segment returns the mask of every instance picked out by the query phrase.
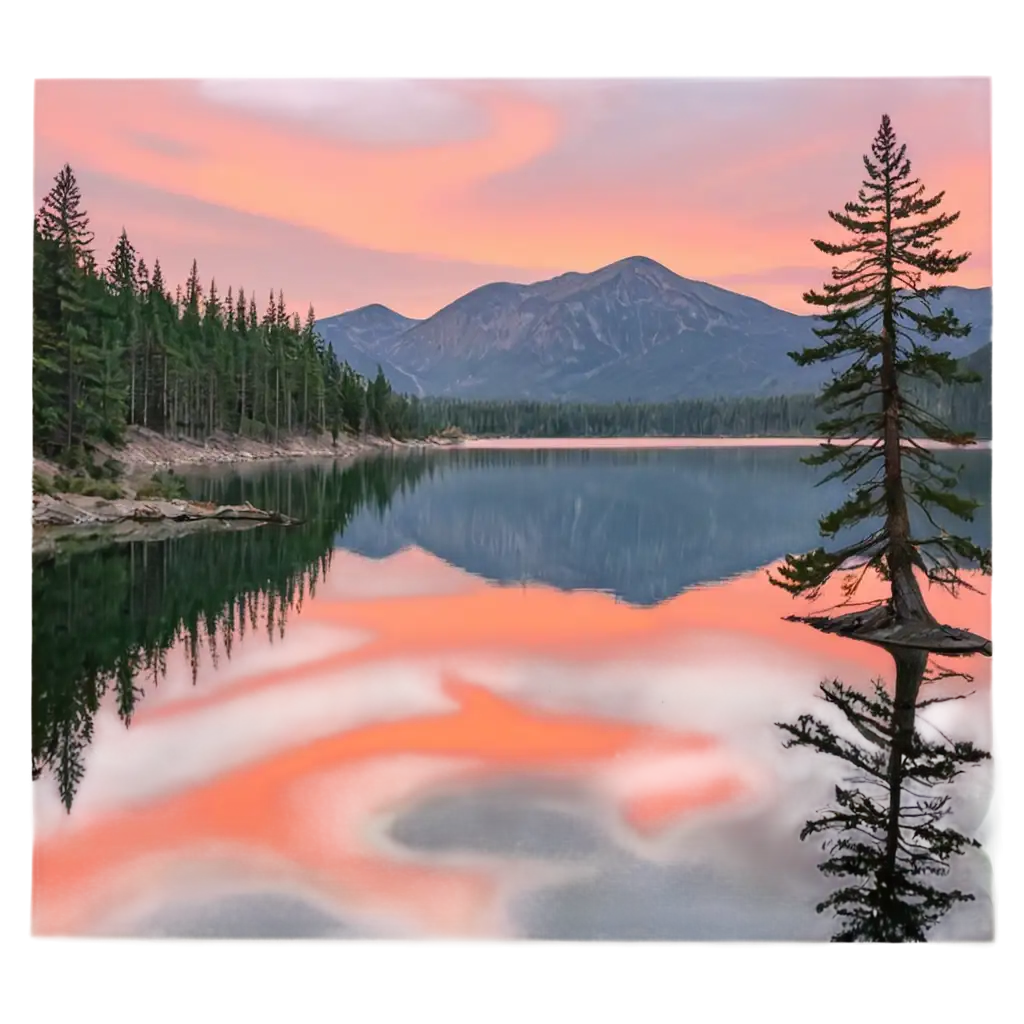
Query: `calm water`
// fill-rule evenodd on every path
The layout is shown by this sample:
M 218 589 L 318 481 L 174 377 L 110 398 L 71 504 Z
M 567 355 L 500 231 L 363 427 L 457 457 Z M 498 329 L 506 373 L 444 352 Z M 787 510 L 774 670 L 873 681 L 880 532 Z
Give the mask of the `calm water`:
M 826 677 L 861 686 L 892 673 L 883 653 L 783 620 L 807 607 L 767 583 L 765 569 L 786 554 L 817 545 L 816 518 L 843 500 L 844 484 L 822 485 L 792 447 L 687 450 L 443 451 L 386 456 L 352 465 L 317 463 L 195 471 L 189 481 L 194 494 L 278 509 L 305 519 L 303 527 L 193 536 L 69 555 L 36 567 L 33 577 L 33 768 L 36 797 L 34 928 L 38 934 L 261 937 L 521 937 L 583 939 L 828 939 L 835 923 L 814 908 L 832 889 L 818 870 L 820 844 L 798 840 L 802 823 L 829 803 L 845 766 L 811 752 L 783 749 L 778 722 L 822 711 L 816 685 Z M 982 850 L 957 860 L 949 881 L 977 897 L 949 913 L 929 938 L 980 939 L 992 935 L 988 866 Z M 972 697 L 931 709 L 926 725 L 990 748 L 989 662 L 971 658 Z M 951 821 L 983 842 L 991 769 L 982 765 L 956 781 Z M 941 619 L 985 632 L 990 628 L 986 580 L 980 594 L 927 596 Z M 963 454 L 965 490 L 986 503 L 970 532 L 989 545 L 989 452 Z

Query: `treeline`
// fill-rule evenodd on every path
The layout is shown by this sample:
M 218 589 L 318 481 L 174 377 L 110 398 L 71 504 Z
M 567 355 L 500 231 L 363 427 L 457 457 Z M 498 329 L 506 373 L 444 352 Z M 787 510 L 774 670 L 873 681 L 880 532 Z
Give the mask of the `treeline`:
M 317 333 L 312 306 L 304 318 L 288 310 L 283 293 L 271 291 L 261 314 L 255 296 L 229 286 L 223 296 L 215 280 L 203 287 L 195 260 L 185 285 L 169 290 L 158 259 L 149 268 L 123 230 L 104 268 L 96 265 L 88 219 L 72 169 L 62 168 L 34 221 L 33 348 L 33 437 L 38 452 L 67 460 L 98 441 L 119 445 L 131 424 L 172 436 L 202 439 L 220 431 L 272 440 L 297 433 L 364 433 L 401 438 L 433 435 L 453 427 L 477 436 L 557 437 L 670 436 L 812 436 L 823 415 L 811 395 L 609 403 L 467 400 L 438 397 L 418 399 L 395 393 L 380 368 L 371 382 L 341 361 Z M 988 380 L 983 384 L 919 391 L 922 402 L 954 427 L 991 437 L 991 398 Z
M 271 292 L 261 314 L 254 295 L 229 287 L 223 296 L 215 280 L 204 288 L 195 261 L 185 286 L 169 290 L 158 259 L 150 268 L 136 252 L 124 229 L 105 267 L 98 267 L 92 247 L 93 236 L 72 169 L 63 167 L 34 222 L 33 346 L 33 427 L 35 448 L 50 456 L 65 457 L 96 442 L 121 443 L 128 425 L 142 426 L 167 435 L 203 438 L 220 430 L 271 439 L 298 432 L 339 435 L 342 431 L 404 437 L 413 429 L 410 402 L 394 392 L 381 372 L 370 382 L 339 360 L 316 332 L 312 306 L 303 321 L 297 312 L 289 312 L 282 292 Z
M 483 401 L 430 397 L 411 403 L 412 428 L 417 434 L 431 435 L 451 426 L 474 436 L 541 437 L 626 437 L 661 436 L 720 437 L 817 436 L 817 425 L 826 417 L 812 394 L 786 396 L 692 399 L 658 403 L 624 402 L 610 404 L 508 400 Z M 914 399 L 958 430 L 972 431 L 980 438 L 991 438 L 991 391 L 989 378 L 982 367 L 982 383 L 942 388 L 918 385 L 907 389 Z M 978 361 L 972 356 L 964 361 L 973 369 Z

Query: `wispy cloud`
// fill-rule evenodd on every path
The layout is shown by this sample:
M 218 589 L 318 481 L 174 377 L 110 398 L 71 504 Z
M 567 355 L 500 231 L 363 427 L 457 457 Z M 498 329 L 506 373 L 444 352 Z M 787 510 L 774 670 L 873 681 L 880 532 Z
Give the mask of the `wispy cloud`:
M 257 219 L 274 245 L 244 244 L 225 224 L 219 251 L 208 250 L 218 281 L 251 276 L 255 252 L 263 253 L 260 280 L 280 281 L 303 306 L 308 296 L 327 312 L 380 300 L 413 315 L 427 315 L 454 298 L 472 273 L 449 274 L 451 267 L 494 268 L 498 277 L 527 280 L 568 270 L 588 270 L 631 254 L 647 254 L 686 276 L 737 287 L 777 305 L 803 312 L 800 293 L 827 273 L 829 261 L 810 246 L 811 237 L 831 237 L 827 212 L 854 197 L 864 172 L 861 163 L 883 111 L 890 113 L 926 186 L 947 191 L 949 206 L 962 214 L 944 241 L 974 254 L 956 283 L 973 286 L 991 283 L 989 88 L 985 80 L 830 80 L 487 81 L 51 81 L 37 83 L 37 166 L 50 175 L 67 159 L 79 171 L 147 188 L 153 256 L 172 244 L 154 225 L 175 220 L 183 197 Z M 385 280 L 345 261 L 325 271 L 323 242 L 282 250 L 277 243 L 286 232 L 313 233 L 372 265 L 376 253 L 390 266 Z M 92 203 L 97 236 L 137 229 L 128 213 Z

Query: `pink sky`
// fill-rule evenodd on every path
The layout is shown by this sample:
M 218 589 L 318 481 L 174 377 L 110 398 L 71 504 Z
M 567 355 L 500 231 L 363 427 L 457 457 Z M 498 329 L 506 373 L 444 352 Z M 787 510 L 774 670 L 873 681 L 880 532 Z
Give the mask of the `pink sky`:
M 674 80 L 582 81 L 158 81 L 49 80 L 36 82 L 35 205 L 65 161 L 77 174 L 103 263 L 123 225 L 149 266 L 159 257 L 168 283 L 183 282 L 194 257 L 204 280 L 254 291 L 261 309 L 269 289 L 283 288 L 289 308 L 303 313 L 311 301 L 320 317 L 378 301 L 410 316 L 426 316 L 474 287 L 496 280 L 530 282 L 570 270 L 588 271 L 627 256 L 645 254 L 686 277 L 704 280 L 804 313 L 801 292 L 824 281 L 830 263 L 809 244 L 812 237 L 837 238 L 826 212 L 856 198 L 866 153 L 883 111 L 888 113 L 926 187 L 947 190 L 947 208 L 962 214 L 943 242 L 973 254 L 955 281 L 970 288 L 991 284 L 990 89 L 984 79 Z

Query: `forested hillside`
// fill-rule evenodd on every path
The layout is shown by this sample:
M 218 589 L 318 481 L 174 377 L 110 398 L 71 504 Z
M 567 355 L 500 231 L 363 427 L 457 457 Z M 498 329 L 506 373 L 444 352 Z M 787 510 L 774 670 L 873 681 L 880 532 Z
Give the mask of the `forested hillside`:
M 36 451 L 73 463 L 93 443 L 120 444 L 129 425 L 143 426 L 170 436 L 202 439 L 223 431 L 271 440 L 298 433 L 368 433 L 399 438 L 431 435 L 453 427 L 474 435 L 533 436 L 786 436 L 814 434 L 822 415 L 811 395 L 700 398 L 658 402 L 577 402 L 411 398 L 395 392 L 379 366 L 372 381 L 341 361 L 319 333 L 312 307 L 304 318 L 288 310 L 283 293 L 271 291 L 261 313 L 256 296 L 239 287 L 203 286 L 195 260 L 186 283 L 171 290 L 156 258 L 150 268 L 123 231 L 104 267 L 97 263 L 89 221 L 71 168 L 66 166 L 58 173 L 34 223 L 33 348 L 33 434 Z M 983 378 L 978 384 L 949 388 L 919 387 L 909 390 L 916 400 L 956 428 L 991 437 L 990 343 L 963 361 Z
M 315 314 L 310 307 L 304 321 L 287 307 L 283 293 L 271 291 L 261 312 L 255 295 L 230 286 L 224 291 L 213 280 L 204 288 L 195 261 L 187 282 L 171 289 L 156 258 L 150 267 L 136 251 L 124 230 L 104 267 L 98 264 L 88 218 L 72 169 L 67 165 L 58 173 L 34 223 L 33 348 L 33 433 L 36 450 L 64 459 L 96 442 L 119 443 L 128 424 L 144 426 L 168 435 L 203 438 L 221 430 L 272 439 L 294 432 L 366 432 L 404 437 L 411 425 L 409 401 L 393 392 L 382 372 L 371 382 L 337 359 L 314 330 Z
M 413 430 L 418 433 L 433 433 L 452 426 L 472 435 L 522 437 L 570 437 L 659 436 L 727 437 L 814 436 L 824 415 L 812 394 L 799 394 L 790 396 L 696 399 L 657 403 L 594 403 L 462 400 L 430 397 L 412 402 Z M 914 384 L 907 391 L 926 408 L 958 430 L 974 432 L 979 438 L 992 438 L 990 362 L 992 349 L 989 345 L 961 361 L 982 378 L 978 383 L 944 388 Z

